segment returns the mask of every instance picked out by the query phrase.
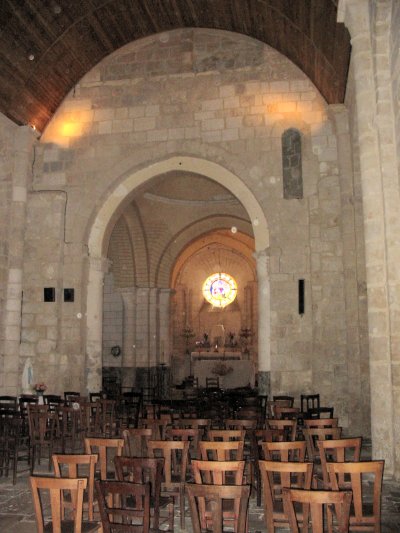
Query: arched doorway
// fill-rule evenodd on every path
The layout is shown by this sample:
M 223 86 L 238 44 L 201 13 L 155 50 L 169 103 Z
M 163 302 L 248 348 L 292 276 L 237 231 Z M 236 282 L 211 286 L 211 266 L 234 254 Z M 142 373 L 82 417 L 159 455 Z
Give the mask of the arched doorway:
M 106 250 L 111 232 L 119 215 L 130 200 L 130 196 L 137 188 L 153 178 L 171 172 L 188 172 L 205 177 L 223 186 L 239 200 L 248 216 L 248 221 L 251 225 L 255 244 L 258 279 L 262 292 L 262 302 L 259 301 L 259 312 L 263 341 L 259 343 L 259 371 L 264 372 L 270 371 L 269 352 L 269 319 L 267 311 L 269 304 L 269 285 L 267 267 L 267 249 L 269 241 L 268 227 L 264 214 L 254 196 L 242 180 L 223 167 L 215 163 L 197 158 L 185 157 L 173 157 L 164 161 L 156 163 L 132 173 L 118 184 L 99 209 L 89 234 L 89 261 L 87 307 L 86 372 L 86 385 L 88 390 L 98 389 L 101 384 L 102 354 L 102 319 L 103 279 L 108 266 Z M 166 253 L 157 268 L 157 276 L 162 277 L 162 266 Z M 170 243 L 171 248 L 178 245 L 179 236 Z

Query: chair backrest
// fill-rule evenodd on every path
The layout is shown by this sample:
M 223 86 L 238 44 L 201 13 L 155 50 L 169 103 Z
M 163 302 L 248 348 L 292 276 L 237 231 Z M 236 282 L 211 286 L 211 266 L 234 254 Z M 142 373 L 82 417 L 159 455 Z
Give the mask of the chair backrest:
M 139 426 L 143 428 L 147 428 L 152 429 L 153 435 L 153 439 L 160 440 L 164 439 L 167 426 L 171 424 L 170 418 L 165 418 L 161 419 L 155 418 L 141 418 L 139 421 Z
M 147 457 L 148 453 L 147 446 L 147 442 L 152 439 L 153 435 L 153 430 L 150 428 L 127 428 L 123 430 L 122 434 L 125 442 L 124 453 L 125 456 L 134 457 Z
M 276 428 L 269 428 L 267 429 L 256 429 L 254 433 L 257 442 L 260 444 L 264 441 L 267 442 L 281 442 L 285 440 L 285 430 Z
M 255 419 L 226 419 L 225 421 L 225 425 L 226 429 L 231 429 L 248 430 L 255 429 L 257 426 L 257 420 Z
M 64 400 L 67 401 L 75 401 L 76 398 L 80 396 L 80 392 L 74 391 L 65 391 L 64 394 Z
M 164 484 L 166 487 L 175 485 L 176 480 L 181 483 L 185 482 L 188 459 L 189 441 L 173 441 L 151 440 L 148 443 L 149 456 L 154 457 L 160 457 L 164 458 Z
M 211 420 L 209 419 L 197 418 L 182 418 L 179 423 L 180 427 L 185 428 L 194 428 L 201 429 L 206 432 L 211 425 Z
M 220 430 L 209 430 L 207 434 L 208 440 L 213 441 L 230 441 L 239 440 L 244 441 L 246 433 L 246 431 L 242 429 L 235 429 L 231 430 L 227 429 Z
M 216 377 L 206 377 L 206 388 L 219 388 L 220 386 L 219 382 L 219 378 L 218 376 Z
M 342 427 L 329 427 L 327 428 L 303 428 L 303 432 L 306 442 L 307 446 L 307 450 L 308 460 L 313 461 L 319 458 L 319 449 L 317 444 L 319 440 L 336 440 L 341 438 Z
M 180 440 L 189 442 L 189 452 L 191 457 L 197 453 L 198 449 L 198 444 L 199 440 L 203 433 L 202 429 L 196 428 L 174 428 L 168 427 L 166 431 L 166 440 Z
M 196 460 L 192 460 L 192 470 L 195 483 L 199 483 L 219 485 L 241 485 L 243 482 L 243 477 L 245 461 L 218 461 Z
M 302 394 L 301 397 L 301 411 L 302 413 L 306 413 L 309 409 L 314 408 L 319 408 L 320 406 L 320 395 L 318 394 Z
M 293 407 L 294 401 L 294 397 L 286 395 L 274 395 L 273 398 L 273 402 L 279 404 L 283 407 Z
M 306 441 L 291 441 L 289 442 L 265 442 L 261 443 L 263 454 L 266 460 L 272 461 L 297 462 L 305 462 L 306 445 Z
M 70 491 L 72 500 L 75 506 L 73 515 L 74 525 L 73 533 L 81 533 L 82 529 L 83 493 L 87 483 L 86 479 L 55 478 L 51 477 L 31 476 L 30 481 L 38 533 L 44 533 L 44 519 L 41 501 L 41 491 L 49 491 L 50 497 L 52 531 L 55 533 L 62 531 L 61 526 L 61 513 L 60 513 L 63 495 L 63 491 Z
M 308 532 L 311 525 L 311 533 L 323 533 L 327 530 L 324 527 L 324 515 L 326 515 L 328 526 L 328 531 L 332 531 L 333 519 L 333 509 L 335 509 L 337 528 L 338 533 L 348 533 L 349 523 L 350 508 L 352 497 L 352 491 L 301 490 L 285 488 L 283 490 L 284 509 L 289 521 L 289 526 L 292 533 L 299 533 L 300 530 L 294 506 L 294 503 L 302 504 L 302 517 L 305 517 L 306 524 L 303 525 L 302 531 L 306 530 Z M 323 512 L 325 507 L 326 513 Z
M 330 486 L 327 468 L 327 462 L 347 462 L 351 461 L 356 462 L 360 461 L 362 438 L 360 437 L 355 437 L 351 438 L 332 440 L 321 440 L 317 442 L 321 464 L 321 468 L 323 477 L 324 488 L 327 490 L 331 488 Z M 345 481 L 341 475 L 339 478 L 339 484 L 343 489 L 345 486 Z
M 202 460 L 220 461 L 237 460 L 243 460 L 244 448 L 244 441 L 228 441 L 224 442 L 212 441 L 200 441 L 199 444 L 200 455 Z
M 130 482 L 114 481 L 96 481 L 96 490 L 103 530 L 103 533 L 111 533 L 116 531 L 120 531 L 126 533 L 137 533 L 139 532 L 148 533 L 150 529 L 150 486 L 148 483 L 140 484 Z
M 100 467 L 100 476 L 101 480 L 107 480 L 107 458 L 108 452 L 114 451 L 116 456 L 121 456 L 123 451 L 124 444 L 124 440 L 120 438 L 104 438 L 86 437 L 84 440 L 85 446 L 85 450 L 86 454 L 98 454 L 99 459 L 98 463 Z
M 280 419 L 297 419 L 297 418 L 300 413 L 300 408 L 294 407 L 285 407 L 278 405 L 274 405 L 273 409 L 275 418 Z
M 297 425 L 297 420 L 275 419 L 267 419 L 266 424 L 267 428 L 274 429 L 280 429 L 284 430 L 285 434 L 285 440 L 295 441 L 296 437 Z
M 17 408 L 17 398 L 16 396 L 12 396 L 2 395 L 4 396 L 0 396 L 0 410 L 4 409 L 9 410 L 16 410 Z
M 330 483 L 333 490 L 339 490 L 343 488 L 340 481 L 349 477 L 350 483 L 344 481 L 346 490 L 350 485 L 353 495 L 353 503 L 350 518 L 350 528 L 357 525 L 361 529 L 368 530 L 376 533 L 380 533 L 381 509 L 381 496 L 384 461 L 380 460 L 376 461 L 333 463 L 328 463 L 327 467 Z M 372 503 L 372 515 L 369 501 L 365 497 L 363 490 L 367 487 L 372 485 L 373 498 Z
M 55 477 L 60 478 L 68 478 L 72 479 L 83 478 L 87 479 L 88 516 L 89 520 L 93 520 L 94 508 L 94 484 L 95 470 L 98 457 L 96 454 L 75 454 L 71 455 L 63 454 L 53 454 L 52 458 Z M 82 475 L 79 467 L 84 465 L 86 469 L 86 475 Z M 67 471 L 62 467 L 66 467 Z
M 262 480 L 263 490 L 264 512 L 267 527 L 267 531 L 272 533 L 276 530 L 274 528 L 279 520 L 279 525 L 287 523 L 287 517 L 283 516 L 280 508 L 277 509 L 277 502 L 282 504 L 282 491 L 283 487 L 292 488 L 310 489 L 311 485 L 313 467 L 313 463 L 283 462 L 259 460 L 259 466 Z
M 246 533 L 247 529 L 247 513 L 250 490 L 250 486 L 244 485 L 234 486 L 218 485 L 220 486 L 208 485 L 186 484 L 193 529 L 194 533 L 201 533 L 206 527 L 214 533 L 222 533 L 225 519 L 223 511 L 223 502 L 227 500 L 233 500 L 238 502 L 238 511 L 231 519 L 231 523 L 233 517 L 233 528 L 235 533 Z M 202 512 L 202 507 L 201 502 L 207 501 L 212 507 L 212 512 L 205 515 Z
M 305 413 L 305 417 L 309 419 L 329 418 L 333 418 L 334 416 L 334 407 L 319 407 L 317 408 L 311 408 Z
M 309 419 L 305 418 L 307 419 L 304 419 L 304 426 L 307 428 L 321 428 L 338 427 L 338 418 L 327 418 Z

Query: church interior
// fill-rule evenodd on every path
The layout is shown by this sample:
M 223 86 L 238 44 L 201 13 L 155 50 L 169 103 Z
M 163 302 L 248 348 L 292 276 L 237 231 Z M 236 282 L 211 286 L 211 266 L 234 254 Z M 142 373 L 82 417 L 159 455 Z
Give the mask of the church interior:
M 206 388 L 208 378 L 217 377 L 221 389 L 252 389 L 262 396 L 320 394 L 322 405 L 333 406 L 345 434 L 360 435 L 371 442 L 372 458 L 385 460 L 385 479 L 400 480 L 400 3 L 393 0 L 248 1 L 236 0 L 102 0 L 78 2 L 4 0 L 0 9 L 0 395 L 31 394 L 37 383 L 44 383 L 48 394 L 145 391 L 163 400 L 183 398 L 187 387 Z

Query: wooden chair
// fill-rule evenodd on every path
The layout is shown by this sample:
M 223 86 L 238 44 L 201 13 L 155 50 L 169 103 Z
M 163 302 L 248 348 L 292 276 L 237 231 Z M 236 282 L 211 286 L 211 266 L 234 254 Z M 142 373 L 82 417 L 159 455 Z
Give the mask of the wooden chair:
M 202 434 L 202 430 L 193 428 L 167 428 L 166 433 L 166 440 L 180 440 L 189 442 L 189 461 L 197 457 L 198 453 L 198 446 L 199 440 Z
M 261 482 L 261 473 L 259 467 L 259 460 L 265 460 L 264 451 L 262 446 L 264 442 L 284 442 L 286 437 L 284 429 L 257 429 L 254 431 L 253 448 L 252 454 L 254 459 L 253 463 L 254 465 L 254 479 L 256 488 L 257 502 L 257 506 L 261 506 L 261 495 L 262 491 Z
M 172 441 L 150 440 L 148 444 L 149 453 L 151 457 L 162 457 L 164 460 L 164 478 L 162 484 L 161 496 L 166 497 L 171 497 L 173 501 L 177 498 L 179 502 L 180 510 L 180 521 L 181 529 L 184 529 L 184 522 L 185 518 L 184 509 L 184 484 L 185 484 L 188 459 L 189 441 Z M 173 531 L 173 514 L 172 516 L 171 528 Z
M 268 533 L 275 533 L 275 528 L 288 526 L 288 519 L 283 509 L 282 490 L 284 487 L 291 488 L 310 489 L 311 485 L 313 465 L 312 463 L 281 462 L 273 461 L 265 461 L 261 460 L 259 463 L 261 473 L 263 489 L 264 513 Z
M 80 392 L 74 391 L 65 391 L 64 394 L 64 400 L 67 402 L 76 401 L 76 398 L 80 397 Z
M 194 533 L 201 533 L 206 530 L 215 533 L 221 533 L 224 529 L 224 524 L 233 525 L 233 529 L 235 533 L 247 533 L 247 516 L 248 504 L 250 493 L 250 487 L 243 485 L 236 486 L 232 485 L 207 485 L 187 484 L 186 487 L 189 503 L 193 528 Z M 231 500 L 237 503 L 238 513 L 227 519 L 223 512 L 224 502 Z M 206 511 L 204 514 L 202 502 L 206 505 Z
M 96 454 L 76 454 L 72 455 L 54 454 L 52 456 L 55 477 L 60 478 L 68 478 L 72 479 L 83 478 L 87 479 L 87 486 L 84 493 L 83 508 L 87 510 L 88 514 L 88 518 L 91 522 L 94 518 L 94 486 L 95 470 L 98 457 Z M 62 513 L 64 517 L 66 508 L 73 509 L 73 503 L 70 498 L 64 496 L 62 503 Z M 80 467 L 85 470 L 85 472 L 80 471 Z
M 98 454 L 99 459 L 98 464 L 100 468 L 100 479 L 103 481 L 114 477 L 114 472 L 109 472 L 107 466 L 111 462 L 108 457 L 113 451 L 114 455 L 121 456 L 123 451 L 124 444 L 124 440 L 120 438 L 108 438 L 86 437 L 84 440 L 86 454 Z
M 305 462 L 306 445 L 306 441 L 291 441 L 289 442 L 263 442 L 261 445 L 265 459 L 271 461 L 298 462 Z
M 101 527 L 99 523 L 95 522 L 82 522 L 83 506 L 83 494 L 87 484 L 87 479 L 81 479 L 57 478 L 49 477 L 31 476 L 30 481 L 35 513 L 37 529 L 37 533 L 42 533 L 49 531 L 57 532 L 66 531 L 70 531 L 76 533 L 88 533 L 101 532 Z M 63 493 L 69 490 L 74 506 L 71 519 L 64 519 L 60 512 L 62 505 Z M 51 521 L 45 524 L 42 505 L 42 492 L 49 491 L 51 511 Z
M 124 449 L 124 455 L 130 457 L 148 457 L 147 442 L 153 438 L 153 430 L 150 428 L 128 428 L 123 430 L 122 434 L 124 439 L 125 444 Z
M 299 533 L 300 529 L 295 510 L 294 503 L 301 504 L 303 509 L 302 515 L 304 518 L 303 530 L 308 532 L 311 525 L 311 533 L 323 533 L 327 530 L 324 527 L 324 506 L 326 510 L 327 524 L 329 533 L 333 531 L 333 508 L 335 511 L 337 527 L 336 531 L 339 533 L 348 533 L 349 529 L 349 522 L 350 508 L 352 497 L 352 491 L 332 491 L 300 490 L 284 488 L 283 493 L 284 508 L 289 522 L 289 526 L 292 533 Z
M 51 456 L 55 447 L 59 445 L 61 446 L 61 441 L 59 427 L 59 421 L 56 413 L 50 413 L 48 410 L 48 406 L 36 404 L 28 404 L 28 410 L 29 432 L 30 442 L 32 453 L 32 459 L 31 463 L 32 469 L 32 474 L 35 467 L 36 457 L 37 457 L 39 466 L 40 464 L 43 447 L 48 449 L 49 467 L 49 471 L 51 468 Z
M 4 409 L 0 411 L 0 475 L 4 474 L 7 478 L 11 467 L 13 485 L 15 485 L 17 480 L 17 474 L 18 470 L 21 472 L 31 470 L 31 449 L 29 436 L 24 432 L 24 423 L 18 411 L 11 411 Z M 18 465 L 19 461 L 26 461 L 26 467 L 22 469 L 18 469 Z
M 219 461 L 239 460 L 243 460 L 244 454 L 244 441 L 229 441 L 225 442 L 207 441 L 200 441 L 199 446 L 200 456 L 202 460 Z
M 102 481 L 96 480 L 96 491 L 103 530 L 103 533 L 113 533 L 117 532 L 130 533 L 139 533 L 137 532 L 149 533 L 150 527 L 150 486 L 148 483 L 142 484 L 118 481 Z
M 304 428 L 303 432 L 306 442 L 307 448 L 307 452 L 308 460 L 313 462 L 320 461 L 319 450 L 318 445 L 318 441 L 323 440 L 333 440 L 341 438 L 342 427 L 329 427 L 327 428 Z
M 285 434 L 285 440 L 292 441 L 296 439 L 297 424 L 297 420 L 273 419 L 267 419 L 266 424 L 267 428 L 272 429 L 280 429 L 284 430 Z
M 206 377 L 206 388 L 220 388 L 219 378 L 218 376 L 216 377 Z
M 129 427 L 137 428 L 138 426 L 139 419 L 142 413 L 143 407 L 143 394 L 140 392 L 126 392 L 119 398 L 118 405 L 118 415 L 120 419 L 121 423 L 121 427 L 131 428 Z
M 320 395 L 318 394 L 302 394 L 300 398 L 301 402 L 301 412 L 305 414 L 310 409 L 319 408 L 320 406 Z
M 253 419 L 226 419 L 225 422 L 225 427 L 226 429 L 237 430 L 255 430 L 257 426 L 257 420 Z
M 164 459 L 160 458 L 126 457 L 116 456 L 114 460 L 116 475 L 118 481 L 126 481 L 134 483 L 150 483 L 150 511 L 153 515 L 153 520 L 152 529 L 158 530 L 160 517 L 161 491 L 161 487 L 164 464 Z M 171 515 L 169 519 L 171 523 Z
M 118 433 L 117 428 L 117 423 L 115 410 L 116 406 L 116 401 L 111 399 L 100 399 L 95 402 L 99 405 L 98 406 L 95 413 L 95 434 L 99 436 L 106 437 L 113 437 Z
M 86 425 L 82 418 L 82 412 L 80 406 L 75 407 L 62 405 L 57 408 L 56 411 L 59 421 L 60 433 L 63 453 L 65 453 L 68 448 L 73 453 L 77 450 L 77 444 L 80 450 L 83 444 L 83 439 L 86 433 Z
M 384 461 L 380 460 L 378 461 L 333 463 L 328 463 L 327 468 L 329 477 L 329 481 L 333 490 L 341 490 L 344 482 L 344 489 L 346 490 L 350 487 L 353 494 L 353 503 L 350 515 L 350 530 L 358 530 L 369 531 L 375 533 L 380 533 L 381 529 L 381 496 Z M 368 501 L 363 491 L 372 484 L 372 502 Z M 344 481 L 347 477 L 351 482 Z
M 354 438 L 350 438 L 334 440 L 322 440 L 317 442 L 318 447 L 322 473 L 323 482 L 323 486 L 325 490 L 331 489 L 327 468 L 328 462 L 347 462 L 351 461 L 356 462 L 360 461 L 362 438 L 360 437 L 356 437 Z M 340 478 L 339 483 L 343 489 L 345 486 L 344 479 Z
M 316 408 L 311 408 L 306 412 L 305 417 L 309 419 L 329 418 L 333 418 L 334 416 L 334 407 L 318 407 Z

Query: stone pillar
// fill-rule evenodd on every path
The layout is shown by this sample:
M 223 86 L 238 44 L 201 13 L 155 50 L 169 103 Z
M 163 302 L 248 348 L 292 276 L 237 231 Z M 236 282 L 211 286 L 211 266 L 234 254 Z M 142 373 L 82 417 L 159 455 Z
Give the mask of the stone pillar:
M 362 290 L 363 284 L 359 274 L 358 260 L 366 260 L 363 256 L 363 249 L 357 241 L 357 232 L 359 232 L 359 239 L 361 243 L 362 227 L 356 225 L 356 203 L 352 159 L 352 151 L 349 127 L 349 117 L 347 108 L 343 105 L 330 105 L 328 109 L 330 116 L 333 120 L 337 140 L 342 219 L 341 228 L 343 247 L 343 254 L 346 338 L 346 374 L 340 386 L 348 391 L 351 383 L 351 393 L 349 397 L 354 399 L 353 404 L 347 405 L 348 427 L 352 428 L 353 434 L 370 434 L 370 396 L 368 387 L 363 386 L 368 377 L 363 361 L 368 355 L 366 347 L 367 319 L 366 298 Z
M 135 387 L 136 351 L 136 288 L 134 287 L 119 289 L 123 303 L 123 335 L 122 358 L 122 374 L 121 378 L 123 387 Z
M 159 289 L 159 328 L 160 350 L 160 363 L 165 363 L 170 366 L 170 360 L 172 349 L 171 342 L 170 308 L 171 297 L 172 289 Z
M 399 244 L 400 229 L 398 172 L 395 162 L 393 135 L 393 109 L 390 92 L 390 74 L 388 66 L 388 42 L 387 21 L 392 4 L 386 2 L 376 3 L 375 15 L 378 25 L 370 17 L 370 2 L 366 0 L 340 0 L 338 11 L 338 20 L 345 23 L 351 33 L 352 53 L 352 64 L 354 72 L 361 179 L 363 202 L 368 301 L 369 352 L 371 399 L 371 429 L 373 458 L 385 459 L 385 475 L 392 475 L 400 472 L 400 452 L 397 444 L 400 428 L 394 408 L 394 400 L 400 357 L 399 306 L 400 282 L 399 259 L 400 255 Z M 400 399 L 395 400 L 400 410 Z
M 21 332 L 22 279 L 24 251 L 24 237 L 26 221 L 26 215 L 27 195 L 32 176 L 33 146 L 36 139 L 33 130 L 27 126 L 17 128 L 14 139 L 14 164 L 12 178 L 12 196 L 11 201 L 8 240 L 8 266 L 4 323 L 4 342 L 3 346 L 4 352 L 4 361 L 3 372 L 6 377 L 4 385 L 3 394 L 10 395 L 17 395 L 22 385 L 20 378 L 23 369 L 19 367 L 19 352 Z
M 258 286 L 258 377 L 258 385 L 260 394 L 270 394 L 270 377 L 271 369 L 270 346 L 271 335 L 270 316 L 270 293 L 269 270 L 269 251 L 267 249 L 255 252 Z
M 87 333 L 86 356 L 86 373 L 85 380 L 87 393 L 101 390 L 102 384 L 102 339 L 103 293 L 104 276 L 109 267 L 109 260 L 103 257 L 89 257 L 89 264 L 88 288 L 87 311 Z

